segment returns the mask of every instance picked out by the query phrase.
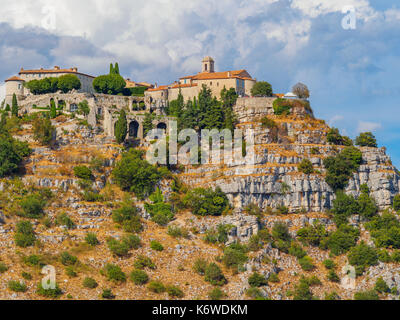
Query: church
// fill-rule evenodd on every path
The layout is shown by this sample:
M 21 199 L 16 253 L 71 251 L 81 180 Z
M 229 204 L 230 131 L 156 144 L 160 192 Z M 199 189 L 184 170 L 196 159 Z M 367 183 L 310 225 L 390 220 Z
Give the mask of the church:
M 235 89 L 238 95 L 243 97 L 251 95 L 251 90 L 256 82 L 246 70 L 240 70 L 219 72 L 215 72 L 215 62 L 212 57 L 207 56 L 202 61 L 202 68 L 201 72 L 195 75 L 182 77 L 176 82 L 170 85 L 159 86 L 149 89 L 145 93 L 147 100 L 156 108 L 165 107 L 168 101 L 176 100 L 180 91 L 183 96 L 185 101 L 189 100 L 193 100 L 194 97 L 197 97 L 204 84 L 212 91 L 212 94 L 219 100 L 221 91 L 224 87 L 229 90 L 231 88 Z

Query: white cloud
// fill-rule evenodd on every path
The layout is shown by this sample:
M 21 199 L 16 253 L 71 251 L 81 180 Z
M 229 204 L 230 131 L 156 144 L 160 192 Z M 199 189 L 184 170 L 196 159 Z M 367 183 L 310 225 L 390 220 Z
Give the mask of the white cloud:
M 328 123 L 329 123 L 330 126 L 333 126 L 335 123 L 340 121 L 344 119 L 345 118 L 341 115 L 336 115 L 334 116 L 330 119 Z
M 376 130 L 381 129 L 382 127 L 381 123 L 372 122 L 360 121 L 359 120 L 357 131 L 359 132 L 357 133 L 364 132 L 372 132 Z

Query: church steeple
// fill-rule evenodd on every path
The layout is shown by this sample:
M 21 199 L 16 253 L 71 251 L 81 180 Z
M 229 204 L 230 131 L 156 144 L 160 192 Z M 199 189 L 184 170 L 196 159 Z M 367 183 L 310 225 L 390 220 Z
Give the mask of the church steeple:
M 204 58 L 202 62 L 202 73 L 206 72 L 211 73 L 215 72 L 214 69 L 214 59 L 209 56 L 208 56 Z

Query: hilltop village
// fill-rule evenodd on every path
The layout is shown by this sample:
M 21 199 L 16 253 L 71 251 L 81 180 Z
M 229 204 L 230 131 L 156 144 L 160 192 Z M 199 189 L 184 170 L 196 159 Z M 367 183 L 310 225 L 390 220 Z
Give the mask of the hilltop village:
M 400 173 L 371 132 L 364 132 L 353 140 L 316 118 L 309 101 L 310 93 L 306 85 L 298 83 L 286 94 L 275 93 L 270 83 L 254 79 L 245 69 L 216 72 L 214 59 L 205 56 L 198 74 L 183 77 L 169 85 L 155 85 L 122 78 L 118 64 L 112 64 L 108 74 L 95 77 L 79 72 L 78 68 L 22 70 L 6 80 L 6 99 L 1 103 L 0 114 L 0 299 L 195 299 L 352 300 L 379 299 L 398 300 L 400 292 L 400 185 Z M 155 165 L 146 161 L 145 153 L 154 144 L 145 137 L 154 128 L 162 129 L 167 136 L 171 120 L 176 122 L 179 129 L 187 128 L 198 132 L 203 129 L 251 129 L 254 133 L 254 151 L 243 142 L 241 153 L 253 152 L 254 163 L 176 164 Z M 44 289 L 41 280 L 44 265 L 55 269 L 56 287 Z

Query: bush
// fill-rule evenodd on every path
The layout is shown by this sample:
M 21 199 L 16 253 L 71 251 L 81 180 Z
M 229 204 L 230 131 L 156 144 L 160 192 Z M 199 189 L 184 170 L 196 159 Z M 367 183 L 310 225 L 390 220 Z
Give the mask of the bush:
M 35 233 L 34 233 L 32 224 L 28 221 L 22 221 L 17 223 L 16 228 L 16 232 L 14 237 L 15 243 L 18 246 L 24 248 L 31 246 L 35 243 L 36 238 Z
M 268 284 L 268 281 L 264 278 L 266 277 L 256 272 L 255 272 L 248 278 L 248 282 L 251 287 L 259 287 L 264 286 Z
M 119 266 L 111 264 L 107 264 L 102 271 L 106 276 L 109 281 L 117 282 L 122 283 L 122 282 L 126 282 L 126 275 L 121 269 Z
M 341 225 L 335 232 L 330 233 L 328 237 L 321 243 L 321 247 L 330 250 L 332 254 L 336 255 L 340 255 L 345 253 L 349 251 L 353 247 L 357 244 L 357 241 L 360 235 L 359 230 L 353 227 L 345 225 Z
M 139 270 L 142 270 L 146 268 L 153 269 L 157 268 L 150 258 L 147 257 L 142 255 L 139 255 L 134 262 L 134 267 Z
M 370 220 L 366 225 L 366 229 L 370 231 L 371 236 L 374 240 L 375 246 L 382 248 L 392 247 L 398 249 L 400 248 L 400 223 L 397 219 L 395 215 L 390 213 L 385 213 L 381 216 L 376 216 Z
M 366 268 L 370 266 L 378 265 L 378 257 L 376 249 L 369 246 L 363 242 L 355 247 L 351 249 L 348 255 L 348 260 L 351 265 L 355 266 L 357 275 L 362 275 Z
M 6 272 L 9 268 L 2 262 L 0 262 L 0 274 L 2 274 Z
M 277 123 L 272 119 L 271 119 L 266 116 L 261 119 L 262 127 L 265 128 L 270 129 L 270 130 L 278 127 Z
M 208 263 L 207 261 L 201 258 L 198 258 L 195 262 L 193 266 L 194 271 L 200 275 L 204 275 L 207 267 Z
M 67 252 L 62 252 L 60 256 L 60 260 L 63 265 L 66 266 L 71 266 L 75 265 L 78 261 L 78 258 L 74 256 L 73 256 Z
M 10 280 L 8 283 L 8 287 L 11 291 L 18 292 L 25 292 L 27 291 L 27 287 L 25 283 L 18 281 Z
M 98 284 L 95 279 L 88 277 L 86 277 L 83 281 L 83 285 L 84 287 L 89 289 L 93 289 L 99 286 L 98 285 Z
M 328 233 L 325 229 L 324 225 L 318 222 L 308 226 L 302 228 L 298 230 L 297 235 L 297 239 L 304 244 L 305 244 L 318 247 L 320 245 L 321 241 L 327 237 Z
M 101 295 L 102 298 L 105 299 L 110 300 L 115 298 L 115 296 L 112 292 L 111 289 L 103 289 L 103 291 Z
M 332 282 L 340 282 L 340 278 L 339 277 L 334 270 L 330 270 L 328 274 L 327 279 Z
M 21 276 L 26 280 L 32 280 L 32 278 L 33 278 L 31 274 L 26 272 L 22 272 Z
M 210 263 L 206 268 L 205 273 L 205 281 L 209 282 L 213 285 L 220 286 L 225 285 L 227 281 L 221 270 L 218 265 L 214 263 Z
M 62 213 L 58 215 L 56 219 L 56 224 L 59 226 L 63 226 L 67 227 L 68 230 L 71 230 L 76 228 L 76 225 L 70 217 L 65 213 Z
M 100 243 L 98 239 L 97 240 L 97 235 L 94 233 L 88 233 L 85 238 L 86 243 L 90 245 L 91 246 L 95 246 L 99 244 Z
M 150 291 L 159 294 L 165 292 L 166 290 L 165 286 L 159 281 L 153 281 L 149 283 L 148 288 Z
M 295 288 L 294 295 L 294 300 L 313 300 L 314 298 L 312 293 L 310 289 L 310 285 L 306 279 L 302 278 L 296 286 Z
M 302 247 L 299 245 L 293 242 L 289 250 L 289 254 L 294 256 L 298 259 L 300 259 L 307 255 L 306 251 L 304 251 Z
M 272 273 L 269 275 L 268 282 L 275 283 L 279 283 L 280 281 L 279 277 L 277 273 Z
M 269 83 L 264 81 L 260 81 L 260 82 L 255 83 L 251 90 L 251 95 L 253 96 L 272 97 L 273 93 L 272 87 Z
M 66 275 L 71 278 L 77 277 L 77 273 L 76 272 L 72 266 L 68 266 L 70 267 L 66 267 Z
M 303 173 L 308 175 L 314 173 L 314 170 L 312 162 L 308 159 L 303 159 L 298 166 L 298 170 Z
M 34 267 L 37 266 L 43 266 L 45 265 L 40 256 L 36 255 L 31 255 L 24 257 L 23 260 L 26 265 Z
M 28 156 L 31 152 L 31 150 L 26 142 L 21 142 L 15 139 L 7 132 L 3 132 L 0 124 L 0 178 L 4 177 L 17 172 L 22 162 L 23 158 Z
M 223 291 L 219 288 L 218 287 L 213 289 L 209 292 L 209 296 L 208 294 L 210 300 L 214 300 L 217 301 L 223 299 L 225 295 Z
M 154 240 L 150 242 L 150 246 L 152 250 L 159 251 L 163 251 L 164 249 L 163 245 L 157 241 L 155 240 Z
M 256 300 L 260 300 L 264 299 L 264 296 L 259 288 L 253 287 L 252 287 L 247 290 L 246 291 L 246 295 L 251 298 Z
M 336 267 L 336 266 L 335 262 L 329 259 L 327 259 L 323 261 L 323 263 L 326 269 L 330 270 L 334 270 Z
M 339 133 L 339 129 L 335 128 L 331 128 L 328 133 L 327 136 L 327 142 L 333 145 L 337 145 L 352 146 L 353 144 L 352 140 L 349 138 L 345 136 L 343 136 Z
M 42 145 L 49 146 L 52 144 L 55 132 L 56 132 L 56 128 L 51 124 L 51 120 L 48 118 L 39 118 L 39 117 L 34 120 L 33 125 L 33 135 L 34 139 Z
M 167 234 L 175 238 L 189 238 L 189 233 L 187 229 L 177 226 L 169 226 L 168 229 Z
M 310 271 L 314 270 L 315 266 L 313 264 L 313 260 L 309 256 L 305 256 L 300 259 L 298 259 L 298 261 L 301 267 L 304 271 Z
M 90 168 L 89 168 L 85 166 L 77 166 L 73 168 L 74 174 L 77 178 L 85 180 L 90 180 L 93 178 L 93 174 Z
M 145 207 L 146 211 L 151 215 L 152 221 L 162 226 L 167 224 L 174 219 L 174 211 L 172 205 L 168 203 L 164 202 L 164 198 L 159 188 L 148 198 L 153 202 L 151 203 L 145 203 Z
M 118 161 L 112 173 L 113 179 L 117 185 L 118 185 L 125 191 L 134 192 L 139 198 L 143 198 L 153 192 L 156 185 L 160 179 L 161 175 L 157 168 L 146 161 L 142 159 L 142 152 L 135 150 L 131 150 L 122 154 L 122 159 Z
M 377 142 L 375 136 L 370 132 L 364 132 L 366 133 L 362 133 L 356 138 L 355 143 L 357 146 L 364 147 L 371 147 L 376 148 L 377 146 Z
M 400 211 L 400 195 L 398 194 L 399 195 L 395 195 L 393 201 L 393 207 L 395 211 Z
M 145 271 L 141 270 L 135 270 L 131 272 L 130 277 L 131 281 L 133 281 L 135 285 L 143 285 L 147 283 L 149 279 L 149 277 Z
M 248 249 L 244 246 L 240 244 L 236 243 L 234 243 L 224 249 L 224 254 L 222 258 L 222 261 L 226 267 L 238 271 L 242 268 L 244 263 L 247 262 L 248 258 L 246 254 Z
M 375 290 L 371 290 L 369 291 L 359 292 L 355 293 L 354 298 L 354 300 L 379 300 L 379 297 L 376 291 Z
M 277 98 L 273 103 L 273 107 L 275 115 L 289 115 L 291 112 L 292 107 L 289 101 L 285 99 Z
M 59 288 L 58 284 L 56 284 L 54 289 L 50 288 L 48 289 L 44 289 L 41 282 L 38 285 L 36 293 L 39 295 L 44 297 L 56 299 L 63 294 L 62 290 Z
M 384 281 L 382 277 L 379 277 L 376 281 L 374 289 L 379 293 L 389 293 L 390 291 L 390 289 L 386 282 Z
M 128 255 L 130 250 L 133 249 L 138 249 L 140 246 L 140 242 L 141 244 L 140 238 L 134 235 L 130 235 L 128 236 L 124 236 L 121 241 L 112 238 L 108 239 L 107 243 L 110 250 L 113 254 L 120 257 L 124 257 Z
M 347 195 L 341 191 L 336 192 L 336 198 L 333 202 L 333 207 L 331 211 L 334 216 L 334 220 L 337 225 L 346 224 L 348 223 L 348 219 L 350 216 L 358 213 L 360 208 L 358 203 L 355 198 L 351 195 Z
M 20 215 L 27 218 L 31 218 L 35 219 L 40 218 L 44 214 L 43 210 L 46 204 L 46 201 L 38 194 L 31 194 L 24 196 L 18 203 L 22 210 L 21 214 Z
M 229 200 L 219 187 L 214 190 L 210 188 L 208 189 L 201 188 L 197 188 L 188 192 L 184 198 L 183 202 L 186 207 L 191 210 L 193 214 L 201 216 L 205 216 L 209 215 L 214 216 L 220 216 L 229 206 Z
M 184 297 L 184 293 L 183 292 L 179 287 L 171 285 L 167 285 L 169 286 L 166 286 L 166 290 L 169 296 L 171 297 L 182 298 Z
M 234 226 L 232 225 L 223 225 L 221 224 L 217 226 L 217 230 L 213 229 L 206 230 L 206 234 L 204 240 L 208 243 L 224 243 L 228 241 L 228 235 L 231 230 Z

